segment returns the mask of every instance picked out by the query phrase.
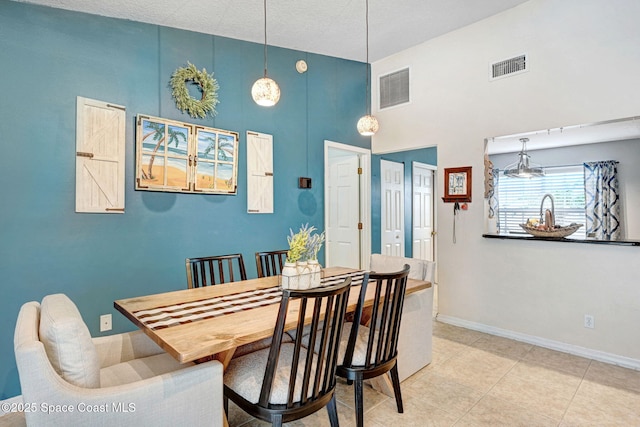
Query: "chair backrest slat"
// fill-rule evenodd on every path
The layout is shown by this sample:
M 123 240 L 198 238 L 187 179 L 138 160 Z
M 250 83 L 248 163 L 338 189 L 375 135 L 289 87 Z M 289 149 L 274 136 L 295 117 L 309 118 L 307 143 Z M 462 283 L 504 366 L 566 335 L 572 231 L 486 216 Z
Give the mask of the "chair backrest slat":
M 194 258 L 187 258 L 185 261 L 188 288 L 195 288 L 231 282 L 236 281 L 235 271 L 239 272 L 239 280 L 246 280 L 247 278 L 243 258 L 241 254 L 226 255 Z
M 275 276 L 281 273 L 283 267 L 286 260 L 287 250 L 275 250 L 277 251 L 256 252 L 256 265 L 258 277 L 264 277 Z
M 287 390 L 286 409 L 312 403 L 334 392 L 336 382 L 335 377 L 339 345 L 349 293 L 351 278 L 347 278 L 342 284 L 328 287 L 297 291 L 284 289 L 272 340 L 258 404 L 262 407 L 269 408 L 282 345 L 282 336 L 285 332 L 286 317 L 291 303 L 295 301 L 299 303 L 296 331 L 296 338 L 293 344 L 293 352 L 291 367 L 287 370 L 289 374 Z M 308 330 L 310 334 L 304 334 L 302 330 Z
M 363 314 L 364 295 L 371 286 L 375 286 L 373 304 L 371 308 L 371 315 L 369 321 L 368 335 L 366 339 L 367 345 L 363 368 L 368 369 L 388 363 L 396 358 L 398 341 L 409 266 L 405 265 L 402 271 L 394 273 L 378 273 L 372 272 L 365 276 L 355 314 L 354 320 L 343 363 L 347 366 L 353 366 L 353 355 L 359 327 Z

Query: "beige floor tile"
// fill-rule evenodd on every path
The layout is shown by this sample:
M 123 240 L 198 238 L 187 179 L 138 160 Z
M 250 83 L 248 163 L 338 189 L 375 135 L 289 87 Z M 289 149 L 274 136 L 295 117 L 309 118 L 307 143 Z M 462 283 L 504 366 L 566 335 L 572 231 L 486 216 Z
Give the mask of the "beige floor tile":
M 640 371 L 638 371 L 600 362 L 593 360 L 585 375 L 584 379 L 590 381 L 604 385 L 625 389 L 640 393 Z
M 582 377 L 587 370 L 591 361 L 588 359 L 566 353 L 559 352 L 554 350 L 548 349 L 542 347 L 534 346 L 528 353 L 524 355 L 523 360 L 525 360 L 538 363 L 542 365 L 558 369 L 558 370 Z
M 365 426 L 380 426 L 387 427 L 394 426 L 401 427 L 425 427 L 429 426 L 438 427 L 445 427 L 452 426 L 458 418 L 458 417 L 447 412 L 433 405 L 425 404 L 415 399 L 403 399 L 404 413 L 398 413 L 395 401 L 390 399 L 377 406 L 365 414 Z
M 345 380 L 341 379 L 337 379 L 336 395 L 337 401 L 352 410 L 355 408 L 354 386 L 347 385 Z M 365 383 L 363 389 L 363 396 L 364 410 L 366 411 L 386 400 L 390 398 L 385 395 L 377 392 L 372 387 Z
M 563 420 L 562 426 L 640 426 L 640 393 L 583 380 Z
M 558 421 L 562 419 L 581 382 L 581 378 L 539 365 L 526 362 L 519 362 L 494 386 L 489 395 L 518 405 L 533 412 L 545 415 Z
M 434 366 L 433 372 L 457 382 L 486 393 L 515 365 L 516 361 L 507 357 L 493 354 L 482 350 L 470 348 L 469 351 L 458 355 L 451 358 L 440 365 Z
M 0 427 L 21 427 L 26 426 L 25 416 L 23 412 L 16 412 L 12 413 L 8 413 L 0 416 Z
M 537 427 L 556 426 L 558 422 L 552 419 L 528 410 L 517 405 L 491 396 L 487 396 L 471 409 L 460 421 L 455 424 L 456 427 L 474 427 L 487 426 L 496 427 L 500 426 L 511 427 Z
M 434 356 L 437 355 L 445 359 L 455 355 L 459 354 L 468 350 L 468 345 L 463 344 L 449 339 L 435 336 L 433 336 L 432 341 L 432 348 Z
M 502 354 L 512 358 L 521 359 L 524 355 L 530 351 L 533 345 L 501 337 L 488 335 L 480 338 L 471 344 L 472 347 L 498 354 Z
M 241 409 L 231 401 L 229 401 L 229 410 L 227 416 L 228 422 L 230 427 L 237 426 L 245 425 L 249 421 L 253 420 L 253 417 L 249 415 Z
M 409 404 L 420 407 L 433 407 L 458 417 L 463 415 L 483 397 L 483 393 L 479 391 L 455 381 L 432 372 L 422 377 L 420 381 L 413 384 L 409 387 L 402 388 L 403 397 L 403 401 Z
M 454 341 L 463 344 L 470 344 L 482 337 L 488 335 L 483 333 L 459 327 L 436 321 L 433 324 L 433 337 L 445 338 L 450 341 Z
M 464 349 L 460 349 L 460 351 L 455 353 L 451 353 L 443 352 L 433 349 L 432 352 L 432 361 L 426 368 L 428 369 L 438 364 L 443 362 L 459 352 L 464 351 Z

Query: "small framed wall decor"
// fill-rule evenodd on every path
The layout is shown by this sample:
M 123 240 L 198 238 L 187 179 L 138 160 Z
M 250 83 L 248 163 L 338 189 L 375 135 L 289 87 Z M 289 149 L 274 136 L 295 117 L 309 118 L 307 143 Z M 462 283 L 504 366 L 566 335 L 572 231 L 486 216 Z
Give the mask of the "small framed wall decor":
M 467 167 L 445 168 L 444 173 L 444 197 L 442 197 L 444 202 L 471 202 L 472 198 L 472 166 Z

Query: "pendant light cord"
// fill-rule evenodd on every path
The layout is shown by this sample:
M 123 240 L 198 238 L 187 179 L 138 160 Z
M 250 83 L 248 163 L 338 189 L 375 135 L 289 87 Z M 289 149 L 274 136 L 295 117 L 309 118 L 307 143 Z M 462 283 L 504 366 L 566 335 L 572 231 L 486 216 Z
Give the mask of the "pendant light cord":
M 267 2 L 268 1 L 264 0 L 264 76 L 266 79 L 267 75 Z
M 369 25 L 369 10 L 368 5 L 370 1 L 366 0 L 366 21 L 365 19 L 366 25 L 366 101 L 365 99 L 367 115 L 370 115 L 370 97 L 369 92 L 370 88 L 369 73 L 369 33 L 368 29 Z

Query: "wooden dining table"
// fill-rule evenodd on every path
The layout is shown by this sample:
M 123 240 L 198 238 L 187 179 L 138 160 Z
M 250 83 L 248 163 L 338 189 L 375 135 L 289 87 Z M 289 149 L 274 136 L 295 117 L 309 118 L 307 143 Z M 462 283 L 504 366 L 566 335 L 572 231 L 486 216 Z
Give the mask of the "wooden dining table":
M 181 363 L 210 360 L 212 356 L 227 366 L 237 348 L 272 336 L 281 298 L 278 276 L 272 276 L 192 289 L 187 289 L 118 300 L 114 301 L 114 307 L 135 324 L 157 344 Z M 331 267 L 323 270 L 323 284 L 340 283 L 347 277 L 352 277 L 352 288 L 349 295 L 348 312 L 355 312 L 364 271 L 350 268 Z M 408 279 L 406 294 L 430 288 L 431 282 Z M 290 303 L 286 327 L 294 328 L 297 317 L 297 303 Z M 365 298 L 365 307 L 373 303 L 373 288 Z

